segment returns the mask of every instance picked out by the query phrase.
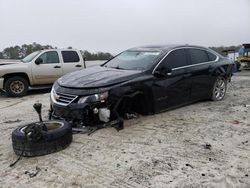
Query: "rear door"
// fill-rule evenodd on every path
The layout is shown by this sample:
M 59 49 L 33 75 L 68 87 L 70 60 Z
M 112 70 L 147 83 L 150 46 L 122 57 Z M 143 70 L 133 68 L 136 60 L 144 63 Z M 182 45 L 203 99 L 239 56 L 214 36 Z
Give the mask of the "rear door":
M 155 109 L 156 112 L 162 111 L 168 108 L 180 105 L 185 103 L 188 102 L 190 94 L 191 87 L 190 74 L 188 74 L 186 70 L 186 65 L 187 67 L 188 63 L 186 52 L 185 49 L 178 49 L 169 53 L 156 69 L 157 70 L 167 69 L 171 69 L 172 70 L 170 74 L 164 77 L 159 78 L 155 77 L 152 90 L 153 90 Z
M 66 51 L 61 51 L 63 63 L 63 74 L 64 74 L 74 71 L 79 70 L 83 68 L 83 62 L 81 62 L 80 57 L 80 53 L 79 55 L 76 51 L 68 50 L 64 50 Z
M 62 66 L 59 60 L 58 52 L 56 51 L 48 51 L 43 53 L 32 61 L 32 75 L 33 81 L 35 85 L 46 84 L 51 84 L 60 77 L 61 77 L 63 72 L 62 70 Z M 39 57 L 42 61 L 39 65 L 35 64 L 35 62 Z
M 218 58 L 217 57 L 216 55 L 211 53 L 206 50 L 193 48 L 190 48 L 186 51 L 188 51 L 191 66 L 186 70 L 192 74 L 192 83 L 191 96 L 191 100 L 196 100 L 203 99 L 209 97 L 214 80 L 214 79 L 211 75 L 211 70 L 213 66 L 214 61 Z

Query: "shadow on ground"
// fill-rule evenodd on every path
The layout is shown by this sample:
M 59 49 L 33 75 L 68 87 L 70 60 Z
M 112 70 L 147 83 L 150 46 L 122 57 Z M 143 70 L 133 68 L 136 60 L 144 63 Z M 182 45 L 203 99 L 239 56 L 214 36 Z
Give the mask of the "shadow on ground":
M 33 90 L 28 91 L 27 95 L 25 96 L 30 96 L 40 94 L 50 93 L 51 89 L 50 87 L 49 89 L 45 89 Z M 5 99 L 10 98 L 2 91 L 0 91 L 0 98 L 7 98 Z

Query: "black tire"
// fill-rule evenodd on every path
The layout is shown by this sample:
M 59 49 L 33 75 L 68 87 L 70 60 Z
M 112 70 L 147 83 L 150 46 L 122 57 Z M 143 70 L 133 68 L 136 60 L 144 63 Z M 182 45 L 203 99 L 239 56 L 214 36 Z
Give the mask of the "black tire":
M 65 121 L 54 120 L 50 121 L 46 121 L 44 122 L 48 130 L 49 131 L 42 131 L 43 138 L 37 141 L 31 141 L 27 139 L 23 130 L 29 125 L 24 125 L 16 129 L 12 132 L 12 143 L 14 152 L 18 155 L 30 157 L 35 156 L 39 156 L 48 154 L 56 152 L 64 149 L 68 146 L 69 146 L 72 141 L 72 129 L 71 125 L 67 122 Z
M 18 76 L 13 76 L 15 77 L 11 77 L 6 80 L 5 85 L 5 90 L 7 94 L 7 96 L 14 97 L 21 97 L 25 95 L 26 95 L 26 94 L 28 90 L 28 86 L 29 86 L 28 82 L 25 78 Z
M 227 80 L 223 77 L 219 76 L 214 83 L 211 96 L 211 100 L 214 101 L 219 101 L 223 100 L 223 99 L 225 96 L 227 89 Z

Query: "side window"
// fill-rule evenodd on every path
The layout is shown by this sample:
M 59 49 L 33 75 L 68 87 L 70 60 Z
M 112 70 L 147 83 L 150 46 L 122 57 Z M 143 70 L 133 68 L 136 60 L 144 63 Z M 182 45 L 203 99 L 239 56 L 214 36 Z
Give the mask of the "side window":
M 39 58 L 43 60 L 42 63 L 43 64 L 59 63 L 59 59 L 58 54 L 56 51 L 48 51 L 50 52 L 46 52 L 39 56 Z
M 188 49 L 188 50 L 190 54 L 191 62 L 192 64 L 196 64 L 210 61 L 208 57 L 208 55 L 206 51 L 205 50 L 195 49 Z
M 171 69 L 180 67 L 185 66 L 187 65 L 187 61 L 186 54 L 184 49 L 178 49 L 180 50 L 175 50 L 171 52 L 170 53 L 163 61 L 162 63 L 162 67 L 164 67 L 168 69 Z
M 80 60 L 79 56 L 78 56 L 77 52 L 73 51 L 62 51 L 62 54 L 64 63 L 68 63 L 79 62 Z
M 209 60 L 210 61 L 215 61 L 217 57 L 217 56 L 212 53 L 208 52 L 207 52 Z

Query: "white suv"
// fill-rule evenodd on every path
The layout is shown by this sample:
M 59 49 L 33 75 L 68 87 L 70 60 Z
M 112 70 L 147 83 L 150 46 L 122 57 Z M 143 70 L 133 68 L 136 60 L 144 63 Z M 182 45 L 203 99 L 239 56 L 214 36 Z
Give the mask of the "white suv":
M 55 80 L 56 80 L 63 75 L 70 72 L 82 69 L 86 66 L 84 60 L 79 50 L 65 49 L 50 49 L 48 50 L 43 50 L 34 52 L 26 57 L 20 61 L 13 60 L 0 62 L 0 90 L 4 90 L 8 96 L 17 97 L 24 96 L 27 92 L 29 88 L 41 87 L 47 87 L 53 84 Z

